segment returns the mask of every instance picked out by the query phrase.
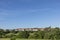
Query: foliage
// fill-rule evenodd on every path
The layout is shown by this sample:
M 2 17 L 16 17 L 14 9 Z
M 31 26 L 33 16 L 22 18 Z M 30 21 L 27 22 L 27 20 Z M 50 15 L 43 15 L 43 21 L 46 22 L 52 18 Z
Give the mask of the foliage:
M 19 38 L 28 38 L 29 34 L 28 31 L 20 31 L 17 36 Z
M 10 40 L 16 40 L 16 37 L 11 37 Z
M 53 40 L 54 39 L 55 40 L 60 39 L 60 28 L 56 27 L 56 28 L 47 27 L 49 28 L 45 28 L 42 32 L 41 30 L 37 31 L 21 31 L 9 30 L 8 29 L 6 30 L 0 29 L 0 38 L 11 38 L 11 40 L 15 40 L 15 38 L 17 38 L 24 39 L 22 38 L 27 39 L 49 39 Z

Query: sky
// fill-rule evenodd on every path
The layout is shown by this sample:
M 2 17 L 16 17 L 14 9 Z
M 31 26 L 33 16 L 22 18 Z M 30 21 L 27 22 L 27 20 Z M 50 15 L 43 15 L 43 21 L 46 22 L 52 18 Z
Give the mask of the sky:
M 60 27 L 60 0 L 0 0 L 0 28 L 6 29 L 10 29 L 21 28 L 42 28 L 50 26 L 55 27 Z

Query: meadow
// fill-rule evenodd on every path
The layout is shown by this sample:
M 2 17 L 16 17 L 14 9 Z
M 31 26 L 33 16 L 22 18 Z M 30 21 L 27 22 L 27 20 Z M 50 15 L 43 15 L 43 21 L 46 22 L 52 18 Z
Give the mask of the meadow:
M 50 40 L 48 39 L 15 39 L 18 40 Z M 0 40 L 11 40 L 8 38 L 0 38 Z

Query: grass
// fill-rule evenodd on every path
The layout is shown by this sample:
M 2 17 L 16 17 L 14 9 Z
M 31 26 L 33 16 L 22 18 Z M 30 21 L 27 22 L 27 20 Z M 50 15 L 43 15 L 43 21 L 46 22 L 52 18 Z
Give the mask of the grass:
M 18 40 L 49 40 L 47 39 L 15 39 Z M 11 40 L 8 38 L 0 38 L 0 40 Z
M 45 40 L 43 39 L 16 39 L 19 40 Z
M 8 38 L 0 38 L 0 40 L 11 40 Z

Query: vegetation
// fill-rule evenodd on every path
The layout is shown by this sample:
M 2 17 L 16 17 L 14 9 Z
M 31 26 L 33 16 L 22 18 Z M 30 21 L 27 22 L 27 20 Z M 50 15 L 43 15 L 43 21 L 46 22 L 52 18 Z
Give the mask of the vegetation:
M 48 28 L 44 28 L 46 29 L 42 31 L 41 30 L 37 31 L 20 31 L 10 30 L 6 30 L 0 29 L 0 38 L 10 38 L 12 40 L 16 40 L 16 38 L 19 39 L 19 38 L 22 39 L 49 39 L 54 40 L 52 39 L 57 40 L 55 39 L 60 39 L 60 29 L 56 27 L 57 28 L 53 28 L 49 27 Z
M 48 39 L 15 39 L 18 40 L 50 40 Z M 7 38 L 8 39 L 4 38 L 2 39 L 0 39 L 1 40 L 11 40 Z

